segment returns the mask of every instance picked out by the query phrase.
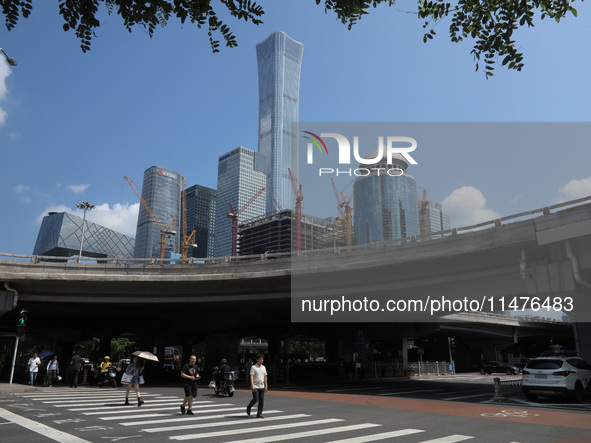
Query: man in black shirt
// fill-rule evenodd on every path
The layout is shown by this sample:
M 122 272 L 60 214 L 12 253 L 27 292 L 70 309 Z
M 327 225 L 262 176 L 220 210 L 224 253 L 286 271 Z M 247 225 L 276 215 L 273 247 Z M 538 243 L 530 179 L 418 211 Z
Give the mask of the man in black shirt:
M 181 371 L 181 376 L 184 380 L 184 385 L 185 397 L 180 408 L 182 414 L 194 415 L 192 411 L 193 398 L 197 396 L 197 381 L 200 377 L 196 363 L 196 356 L 191 354 L 189 363 L 184 365 Z M 188 409 L 185 409 L 185 405 L 188 405 Z
M 218 391 L 221 391 L 223 388 L 223 382 L 227 380 L 227 374 L 229 374 L 231 370 L 230 366 L 227 364 L 227 360 L 222 357 L 220 366 L 214 371 L 215 380 Z

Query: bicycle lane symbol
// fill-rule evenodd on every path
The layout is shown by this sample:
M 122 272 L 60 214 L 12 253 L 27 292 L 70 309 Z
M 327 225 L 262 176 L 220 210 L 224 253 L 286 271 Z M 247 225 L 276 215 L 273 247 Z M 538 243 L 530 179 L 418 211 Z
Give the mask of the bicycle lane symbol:
M 507 417 L 518 417 L 525 418 L 529 417 L 540 416 L 540 414 L 531 413 L 525 410 L 502 410 L 501 412 L 495 413 L 482 413 L 481 416 L 486 417 L 492 417 L 496 418 Z

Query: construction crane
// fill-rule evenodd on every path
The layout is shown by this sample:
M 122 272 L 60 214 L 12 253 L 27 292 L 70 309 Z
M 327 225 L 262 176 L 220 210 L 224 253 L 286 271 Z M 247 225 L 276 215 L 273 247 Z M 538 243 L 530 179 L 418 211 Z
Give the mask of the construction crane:
M 198 246 L 195 243 L 196 230 L 194 228 L 189 236 L 188 234 L 187 221 L 186 187 L 185 177 L 182 177 L 182 184 L 183 188 L 181 196 L 182 203 L 183 219 L 183 239 L 181 247 L 181 258 L 187 258 L 189 248 L 195 248 Z
M 301 252 L 301 203 L 304 198 L 302 192 L 302 185 L 300 184 L 298 189 L 295 178 L 293 176 L 290 168 L 288 168 L 289 175 L 291 182 L 296 202 L 295 205 L 296 219 L 295 217 L 296 229 L 296 252 Z
M 232 244 L 231 255 L 236 256 L 237 233 L 238 229 L 238 218 L 241 213 L 257 199 L 266 188 L 264 186 L 237 212 L 233 209 L 231 202 L 229 202 L 229 211 L 227 217 L 232 219 Z
M 164 258 L 165 253 L 166 241 L 166 235 L 177 235 L 174 226 L 174 218 L 171 225 L 163 226 L 147 203 L 143 198 L 140 193 L 135 186 L 133 182 L 128 176 L 123 176 L 127 181 L 138 197 L 144 207 L 153 219 L 159 228 L 161 232 L 160 251 L 160 258 Z
M 422 188 L 420 189 L 423 189 L 423 193 L 422 198 L 419 197 L 421 212 L 421 234 L 427 234 L 428 228 L 428 219 L 427 214 L 428 202 L 426 194 L 426 189 Z
M 282 206 L 274 199 L 276 198 L 272 198 L 272 199 L 274 203 L 278 209 L 279 211 L 283 211 L 284 210 Z
M 339 197 L 339 195 L 334 181 L 331 176 L 331 181 L 336 200 L 338 204 L 337 208 L 345 224 L 347 243 L 348 246 L 352 246 L 353 244 L 352 216 L 353 209 L 350 204 L 353 196 L 347 198 L 343 191 Z

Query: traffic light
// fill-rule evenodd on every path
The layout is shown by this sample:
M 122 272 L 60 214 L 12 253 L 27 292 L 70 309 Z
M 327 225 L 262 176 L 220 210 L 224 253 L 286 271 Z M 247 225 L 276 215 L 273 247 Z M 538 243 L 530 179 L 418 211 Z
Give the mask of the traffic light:
M 455 339 L 453 338 L 449 338 L 449 343 L 451 352 L 455 352 L 456 348 Z
M 25 332 L 27 324 L 28 315 L 28 311 L 24 309 L 21 309 L 19 313 L 19 317 L 17 325 L 17 335 L 21 337 L 25 336 Z

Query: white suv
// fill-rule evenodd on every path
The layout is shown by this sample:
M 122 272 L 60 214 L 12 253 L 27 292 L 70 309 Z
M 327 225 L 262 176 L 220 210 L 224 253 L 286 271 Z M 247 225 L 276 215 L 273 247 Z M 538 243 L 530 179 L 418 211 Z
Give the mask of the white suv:
M 553 394 L 559 394 L 566 395 L 578 402 L 582 402 L 586 389 L 591 390 L 591 366 L 583 359 L 576 357 L 551 356 L 553 357 L 543 357 L 531 359 L 527 364 L 523 370 L 522 385 L 522 389 L 529 401 L 535 401 L 538 395 Z

